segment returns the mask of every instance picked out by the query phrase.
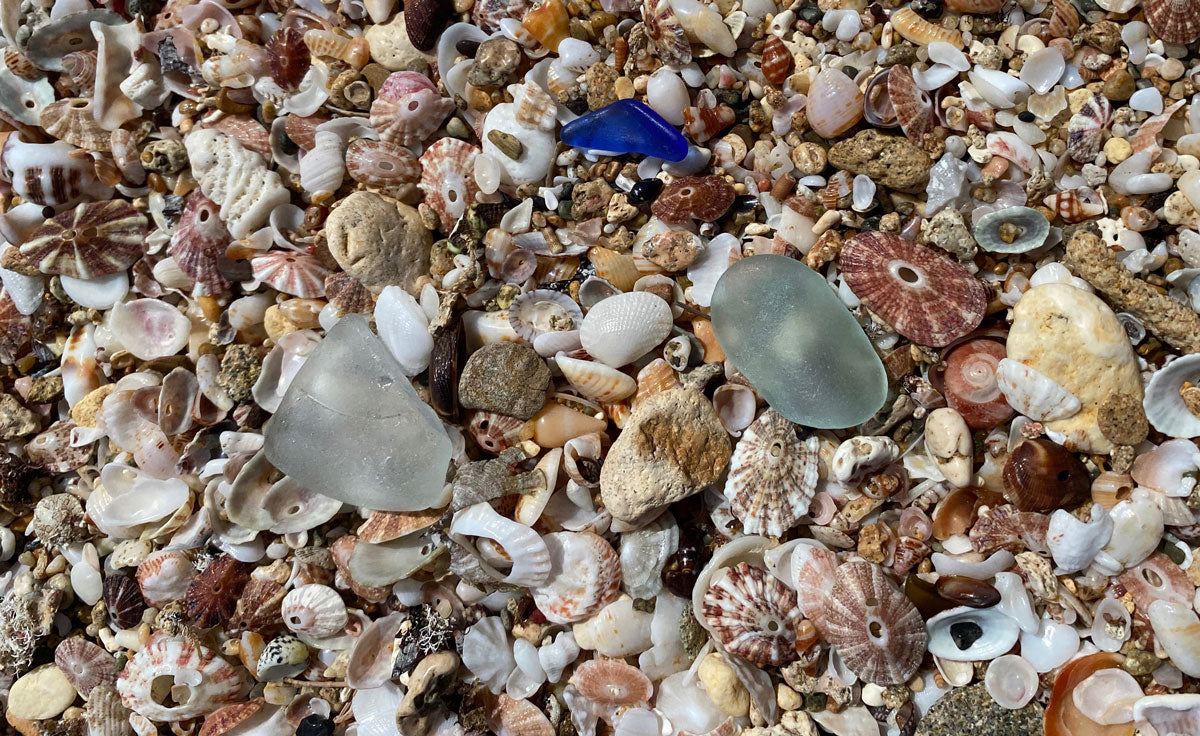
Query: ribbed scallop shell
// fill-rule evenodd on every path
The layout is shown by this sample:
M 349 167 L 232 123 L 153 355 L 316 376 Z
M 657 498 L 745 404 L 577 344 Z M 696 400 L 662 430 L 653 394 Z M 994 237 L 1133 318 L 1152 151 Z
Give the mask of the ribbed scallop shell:
M 686 224 L 691 218 L 704 222 L 712 222 L 721 218 L 733 203 L 736 195 L 733 187 L 722 176 L 712 176 L 691 176 L 678 178 L 666 187 L 655 200 L 651 208 L 654 215 L 667 224 L 677 226 Z
M 143 597 L 151 606 L 161 608 L 170 601 L 183 600 L 196 572 L 194 565 L 182 550 L 160 550 L 150 554 L 137 567 L 136 577 Z
M 1200 14 L 1196 4 L 1190 0 L 1145 0 L 1142 4 L 1149 25 L 1162 40 L 1172 44 L 1187 45 L 1200 38 Z
M 780 86 L 786 81 L 793 64 L 793 57 L 784 44 L 777 36 L 771 35 L 767 39 L 763 47 L 761 65 L 761 69 L 765 78 L 773 85 Z
M 551 570 L 549 578 L 545 584 L 531 589 L 531 593 L 538 608 L 551 622 L 563 624 L 576 622 L 587 618 L 617 598 L 622 577 L 618 555 L 605 539 L 590 532 L 558 532 L 545 535 L 543 539 L 550 554 Z
M 420 157 L 422 174 L 419 186 L 425 194 L 425 203 L 438 213 L 443 233 L 450 233 L 458 220 L 470 205 L 474 203 L 479 192 L 474 176 L 474 159 L 480 152 L 477 147 L 455 138 L 442 138 L 429 147 Z
M 928 94 L 917 86 L 910 68 L 898 63 L 890 68 L 887 79 L 888 96 L 896 113 L 897 119 L 906 136 L 916 142 L 922 141 L 925 135 L 931 132 L 936 124 L 933 106 Z
M 632 377 L 616 369 L 598 362 L 582 360 L 560 355 L 556 360 L 557 365 L 569 383 L 586 397 L 601 403 L 611 403 L 629 397 L 637 388 L 637 383 Z
M 379 135 L 381 140 L 408 146 L 421 143 L 435 132 L 448 115 L 454 110 L 454 102 L 448 98 L 441 97 L 435 89 L 426 88 L 409 92 L 398 99 L 376 98 L 371 105 L 369 117 L 371 125 Z
M 107 575 L 104 581 L 103 592 L 103 599 L 107 608 L 111 625 L 116 629 L 129 629 L 141 623 L 146 604 L 140 591 L 137 581 L 129 575 L 119 572 L 114 572 Z
M 345 272 L 334 272 L 326 276 L 325 283 L 325 298 L 336 307 L 341 314 L 354 313 L 370 313 L 374 307 L 374 298 L 368 289 L 359 281 Z
M 816 437 L 802 442 L 796 434 L 796 426 L 769 408 L 748 427 L 734 449 L 724 495 L 730 500 L 732 512 L 742 524 L 744 533 L 780 537 L 806 513 L 817 484 L 819 463 L 816 451 Z
M 866 682 L 887 686 L 904 684 L 916 672 L 925 653 L 928 641 L 924 622 L 916 608 L 892 581 L 887 578 L 881 567 L 865 561 L 850 561 L 838 567 L 822 621 L 822 633 L 836 649 L 848 668 Z
M 824 547 L 813 544 L 799 544 L 791 554 L 790 562 L 792 582 L 796 592 L 799 610 L 821 628 L 821 620 L 825 613 L 828 595 L 833 585 L 838 564 L 836 553 Z
M 987 308 L 987 289 L 966 269 L 938 252 L 888 233 L 864 232 L 852 238 L 844 245 L 839 258 L 845 280 L 856 296 L 869 308 L 878 314 L 901 334 L 922 345 L 944 346 L 974 330 L 982 320 Z
M 110 151 L 110 133 L 96 122 L 92 100 L 83 98 L 69 98 L 56 101 L 42 109 L 40 116 L 40 125 L 48 133 L 54 137 L 76 146 L 91 151 Z
M 499 736 L 555 736 L 555 729 L 546 716 L 537 706 L 525 699 L 517 700 L 510 697 L 502 692 L 486 710 L 487 726 Z
M 329 272 L 315 256 L 287 251 L 273 251 L 250 259 L 254 278 L 284 293 L 303 298 L 313 298 L 325 296 L 325 279 Z
M 1068 122 L 1068 151 L 1072 159 L 1078 162 L 1088 162 L 1095 158 L 1100 149 L 1103 137 L 1103 131 L 1111 119 L 1112 107 L 1107 98 L 1102 95 L 1094 94 Z
M 346 606 L 340 594 L 334 589 L 324 585 L 310 584 L 298 587 L 287 594 L 283 601 L 281 611 L 284 624 L 295 633 L 314 638 L 328 637 L 340 632 L 345 628 L 348 618 Z
M 627 707 L 648 703 L 653 695 L 653 685 L 650 679 L 637 668 L 617 659 L 594 658 L 580 665 L 576 668 L 569 681 L 583 697 L 594 703 L 613 708 Z
M 479 447 L 488 452 L 497 455 L 506 449 L 516 444 L 519 440 L 520 429 L 524 426 L 524 421 L 518 418 L 492 412 L 474 411 L 471 415 L 467 426 L 469 433 Z
M 105 202 L 83 203 L 70 211 L 57 215 L 40 226 L 20 248 L 20 254 L 44 273 L 66 275 L 74 278 L 87 279 L 119 272 L 126 269 L 142 256 L 147 224 L 146 218 L 127 201 L 113 200 Z
M 239 700 L 244 695 L 246 683 L 239 671 L 211 650 L 188 640 L 171 638 L 162 632 L 154 633 L 145 646 L 130 658 L 117 679 L 117 689 L 125 706 L 154 721 L 173 722 L 204 715 Z M 187 691 L 176 694 L 174 707 L 156 702 L 153 691 L 155 679 L 173 675 L 178 688 Z
M 179 268 L 195 282 L 198 295 L 221 294 L 231 283 L 219 271 L 218 263 L 232 239 L 220 217 L 218 205 L 196 189 L 188 195 L 183 212 L 172 236 L 168 254 L 174 258 Z
M 638 270 L 633 256 L 600 246 L 594 246 L 588 250 L 588 257 L 594 268 L 596 276 L 606 281 L 620 291 L 631 291 L 636 282 L 643 274 Z
M 510 88 L 513 94 L 514 116 L 519 123 L 528 127 L 545 131 L 551 131 L 555 129 L 557 105 L 551 96 L 538 84 L 532 82 L 528 82 Z
M 117 668 L 114 656 L 98 645 L 81 636 L 75 636 L 64 640 L 55 648 L 54 661 L 82 697 L 87 698 L 94 688 L 105 685 L 112 686 L 117 682 Z
M 778 580 L 760 568 L 741 562 L 725 571 L 706 591 L 703 598 L 703 615 L 709 629 L 725 650 L 760 667 L 781 666 L 797 658 L 798 629 L 804 620 L 797 607 L 795 594 Z
M 1080 27 L 1080 18 L 1078 12 L 1069 0 L 1053 0 L 1052 4 L 1054 9 L 1047 27 L 1052 38 L 1071 38 Z
M 906 7 L 892 13 L 890 20 L 896 31 L 904 38 L 918 45 L 926 45 L 936 41 L 940 41 L 948 43 L 956 48 L 962 48 L 963 44 L 962 35 L 956 30 L 948 29 L 924 19 L 911 8 Z
M 346 169 L 352 179 L 369 187 L 384 189 L 395 188 L 407 184 L 414 184 L 420 179 L 421 169 L 417 158 L 406 148 L 398 144 L 380 140 L 357 139 L 347 147 L 345 157 Z
M 95 688 L 87 699 L 84 716 L 88 731 L 88 736 L 133 736 L 134 730 L 131 724 L 131 711 L 122 703 L 120 695 L 112 685 L 105 685 Z

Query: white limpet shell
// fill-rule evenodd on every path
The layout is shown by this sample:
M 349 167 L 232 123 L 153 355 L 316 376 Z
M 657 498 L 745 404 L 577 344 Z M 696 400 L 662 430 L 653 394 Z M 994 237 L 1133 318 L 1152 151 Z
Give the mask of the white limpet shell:
M 113 339 L 122 347 L 141 360 L 150 360 L 174 355 L 187 346 L 191 330 L 191 321 L 171 304 L 157 299 L 143 298 L 115 305 L 108 315 L 106 325 Z
M 580 340 L 585 350 L 598 360 L 614 368 L 618 368 L 640 358 L 668 337 L 673 323 L 671 307 L 661 298 L 648 292 L 630 292 L 616 295 L 602 301 L 593 307 L 584 318 L 580 330 Z
M 1135 703 L 1145 696 L 1142 688 L 1133 676 L 1119 668 L 1114 667 L 1097 671 L 1076 685 L 1071 695 L 1076 708 L 1100 725 L 1113 725 L 1130 722 L 1134 719 L 1133 710 Z
M 464 665 L 493 693 L 499 693 L 505 686 L 516 665 L 503 623 L 498 616 L 490 616 L 472 625 L 463 636 L 462 656 Z
M 369 587 L 390 586 L 400 580 L 407 578 L 436 559 L 445 549 L 444 545 L 436 542 L 425 534 L 411 534 L 404 537 L 386 542 L 375 544 L 360 542 L 353 547 L 347 566 L 351 578 L 358 584 Z
M 327 522 L 341 510 L 342 502 L 306 488 L 286 476 L 276 481 L 270 480 L 278 473 L 267 459 L 265 453 L 260 450 L 239 472 L 232 483 L 226 499 L 225 509 L 231 521 L 248 529 L 283 534 L 306 531 Z
M 1003 357 L 995 368 L 997 385 L 1008 403 L 1019 413 L 1037 421 L 1050 421 L 1072 417 L 1080 411 L 1081 403 L 1076 396 L 1056 381 L 1037 370 L 1018 361 Z
M 1060 666 L 1073 657 L 1080 647 L 1080 638 L 1074 627 L 1043 618 L 1036 633 L 1020 632 L 1021 655 L 1040 673 L 1048 672 Z
M 208 714 L 223 706 L 239 701 L 244 695 L 247 683 L 239 671 L 211 650 L 193 642 L 172 638 L 159 631 L 125 664 L 118 677 L 116 687 L 126 707 L 141 715 L 158 722 L 175 722 Z M 172 705 L 165 705 L 155 700 L 156 680 L 164 677 L 172 678 L 174 683 L 170 690 Z
M 1163 512 L 1150 491 L 1136 487 L 1130 498 L 1116 504 L 1109 513 L 1113 521 L 1113 530 L 1109 543 L 1103 547 L 1094 560 L 1092 565 L 1102 574 L 1112 576 L 1144 560 L 1158 545 L 1164 529 Z
M 1085 522 L 1063 509 L 1056 510 L 1051 516 L 1046 535 L 1046 543 L 1050 550 L 1057 567 L 1056 574 L 1068 574 L 1082 570 L 1092 563 L 1096 555 L 1112 538 L 1113 522 L 1107 511 L 1100 504 L 1092 504 L 1090 521 Z
M 621 535 L 619 547 L 624 590 L 636 599 L 654 599 L 662 589 L 661 573 L 669 556 L 678 548 L 680 536 L 679 527 L 673 515 L 667 510 L 648 524 L 637 530 Z
M 1109 595 L 1099 601 L 1092 612 L 1092 627 L 1089 635 L 1093 644 L 1102 651 L 1111 652 L 1119 651 L 1122 646 L 1131 636 L 1132 631 L 1131 622 L 1131 615 L 1124 605 Z
M 329 586 L 314 583 L 300 586 L 288 592 L 281 605 L 281 613 L 284 624 L 290 630 L 301 635 L 311 637 L 328 637 L 343 631 L 349 619 L 346 606 L 340 594 Z
M 1029 703 L 1038 692 L 1040 684 L 1037 672 L 1029 661 L 1018 655 L 1005 654 L 992 661 L 987 670 L 984 681 L 985 689 L 998 704 L 1007 709 L 1020 709 Z
M 574 625 L 573 632 L 576 642 L 580 648 L 595 651 L 602 656 L 622 658 L 637 655 L 651 648 L 653 644 L 651 635 L 653 614 L 635 609 L 631 597 L 624 597 L 604 607 L 593 617 Z
M 1200 733 L 1200 695 L 1175 693 L 1146 696 L 1133 703 L 1132 718 L 1139 723 L 1147 723 L 1155 729 L 1159 736 L 1188 736 L 1192 734 Z
M 995 607 L 980 609 L 960 606 L 938 614 L 926 622 L 929 637 L 928 648 L 931 653 L 945 660 L 958 661 L 988 661 L 1008 652 L 1017 641 L 1021 631 L 1016 621 Z M 952 632 L 953 627 L 972 624 L 983 632 L 965 648 L 960 646 Z
M 1185 382 L 1200 383 L 1200 354 L 1191 354 L 1176 358 L 1155 372 L 1146 386 L 1143 406 L 1148 420 L 1155 429 L 1173 438 L 1190 438 L 1200 435 L 1200 418 L 1189 411 L 1179 393 Z
M 1020 79 L 1031 87 L 1036 94 L 1046 94 L 1056 85 L 1066 68 L 1066 63 L 1061 53 L 1056 49 L 1047 47 L 1033 53 L 1028 56 L 1020 72 Z
M 1148 616 L 1157 641 L 1167 653 L 1172 661 L 1183 673 L 1192 677 L 1200 677 L 1200 619 L 1192 607 L 1166 600 L 1153 601 L 1148 610 Z
M 502 516 L 487 503 L 483 502 L 460 510 L 455 513 L 449 529 L 450 537 L 467 549 L 472 549 L 472 544 L 466 537 L 478 537 L 494 541 L 502 547 L 512 561 L 511 570 L 506 574 L 499 572 L 480 559 L 483 569 L 502 583 L 532 587 L 539 586 L 546 582 L 551 572 L 551 562 L 548 550 L 540 535 L 529 527 Z
M 379 687 L 390 681 L 394 656 L 392 648 L 394 639 L 404 619 L 404 615 L 397 612 L 370 622 L 355 641 L 349 652 L 345 678 L 348 685 L 357 690 L 365 690 Z
M 1161 492 L 1169 497 L 1182 498 L 1188 497 L 1196 486 L 1198 474 L 1200 474 L 1200 449 L 1189 439 L 1173 439 L 1165 442 L 1159 447 L 1140 455 L 1135 459 L 1131 472 L 1132 478 L 1141 486 Z
M 351 705 L 358 736 L 401 736 L 396 724 L 395 714 L 404 698 L 405 690 L 389 680 L 372 689 L 358 689 L 354 691 Z
M 289 203 L 290 193 L 283 185 L 278 174 L 270 170 L 261 155 L 242 147 L 236 139 L 209 128 L 197 128 L 183 139 L 192 168 L 192 172 L 205 196 L 220 205 L 220 216 L 233 238 L 241 238 L 266 225 L 270 214 L 277 207 Z

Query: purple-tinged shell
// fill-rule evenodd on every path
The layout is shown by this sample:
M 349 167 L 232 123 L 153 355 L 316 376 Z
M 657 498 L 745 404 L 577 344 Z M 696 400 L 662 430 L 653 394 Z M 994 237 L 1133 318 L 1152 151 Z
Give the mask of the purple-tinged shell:
M 173 235 L 168 251 L 182 271 L 194 280 L 197 295 L 219 294 L 229 287 L 230 283 L 219 270 L 219 259 L 224 256 L 232 237 L 219 216 L 220 207 L 197 189 L 188 195 L 182 215 Z
M 129 629 L 141 623 L 146 606 L 136 579 L 126 573 L 114 572 L 105 577 L 103 589 L 103 599 L 107 608 L 111 625 L 116 629 Z
M 703 615 L 709 629 L 725 650 L 758 666 L 781 666 L 798 658 L 798 632 L 804 621 L 798 608 L 795 594 L 781 582 L 760 568 L 741 562 L 725 571 L 706 591 L 703 598 Z
M 255 257 L 250 261 L 254 278 L 283 293 L 303 298 L 323 297 L 325 293 L 325 279 L 329 272 L 315 256 L 289 251 L 274 251 Z
M 420 143 L 434 133 L 445 119 L 455 108 L 453 100 L 441 96 L 432 83 L 422 75 L 414 72 L 395 72 L 385 82 L 371 106 L 369 115 L 370 123 L 383 141 L 409 146 Z
M 1149 150 L 1152 159 L 1156 159 L 1162 152 L 1162 147 L 1159 138 L 1163 130 L 1170 121 L 1174 114 L 1182 108 L 1187 100 L 1179 100 L 1165 109 L 1160 114 L 1152 116 L 1142 123 L 1137 133 L 1129 140 L 1134 154 Z
M 98 645 L 82 636 L 76 636 L 63 640 L 55 649 L 54 661 L 82 697 L 86 698 L 95 687 L 103 685 L 113 686 L 117 679 L 117 668 L 114 656 Z
M 1103 137 L 1103 131 L 1111 119 L 1112 107 L 1107 98 L 1102 95 L 1094 94 L 1068 122 L 1068 137 L 1067 150 L 1073 160 L 1083 163 L 1093 160 L 1100 149 Z
M 815 437 L 802 442 L 796 434 L 796 425 L 769 408 L 748 427 L 734 449 L 724 495 L 730 500 L 732 512 L 742 524 L 744 533 L 780 537 L 807 512 L 818 481 L 818 462 Z
M 1188 45 L 1200 38 L 1200 14 L 1196 5 L 1192 0 L 1145 0 L 1142 4 L 1147 21 L 1156 34 L 1165 42 L 1180 45 Z
M 370 313 L 374 307 L 374 300 L 370 292 L 362 283 L 352 276 L 343 272 L 335 272 L 325 276 L 325 298 L 343 315 L 350 313 Z
M 1196 589 L 1184 570 L 1164 554 L 1155 552 L 1139 563 L 1125 570 L 1118 579 L 1125 592 L 1130 593 L 1137 610 L 1148 617 L 1148 609 L 1153 602 L 1163 600 L 1189 606 L 1193 600 Z
M 931 133 L 936 124 L 933 105 L 928 94 L 917 86 L 911 70 L 906 65 L 898 64 L 891 67 L 888 73 L 887 82 L 888 96 L 895 111 L 897 119 L 906 136 L 913 141 L 920 143 L 926 134 Z
M 215 559 L 191 581 L 185 597 L 188 620 L 200 628 L 210 628 L 229 620 L 234 613 L 241 593 L 249 579 L 250 567 L 226 554 Z
M 47 221 L 33 232 L 29 240 L 20 246 L 20 254 L 44 273 L 86 279 L 112 274 L 126 269 L 142 256 L 147 226 L 146 218 L 126 201 L 113 200 L 105 202 L 84 203 Z

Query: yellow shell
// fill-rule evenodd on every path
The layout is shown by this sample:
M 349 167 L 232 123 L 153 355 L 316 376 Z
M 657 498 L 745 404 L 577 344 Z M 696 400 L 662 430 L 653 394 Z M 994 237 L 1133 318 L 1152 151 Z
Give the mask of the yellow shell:
M 557 52 L 559 43 L 569 35 L 569 19 L 567 9 L 562 0 L 544 0 L 528 11 L 522 20 L 522 25 L 543 45 L 553 52 Z
M 642 275 L 638 268 L 632 255 L 619 253 L 611 249 L 597 246 L 589 250 L 588 257 L 595 268 L 596 275 L 604 279 L 623 292 L 631 291 L 635 283 Z
M 892 14 L 890 21 L 897 32 L 903 37 L 913 43 L 924 46 L 936 41 L 946 42 L 957 48 L 962 48 L 963 44 L 961 33 L 955 30 L 948 29 L 926 20 L 910 8 L 906 7 Z
M 315 56 L 336 58 L 349 64 L 357 69 L 361 69 L 370 59 L 370 52 L 368 43 L 364 37 L 349 38 L 330 31 L 313 29 L 308 31 L 304 35 L 304 40 L 309 49 Z

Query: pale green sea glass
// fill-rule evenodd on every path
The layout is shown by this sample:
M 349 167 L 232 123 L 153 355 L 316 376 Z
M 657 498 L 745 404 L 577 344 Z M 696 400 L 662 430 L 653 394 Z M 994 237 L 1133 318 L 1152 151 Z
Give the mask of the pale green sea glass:
M 265 453 L 274 466 L 304 486 L 341 501 L 371 509 L 389 511 L 417 511 L 446 504 L 445 479 L 452 451 L 450 440 L 433 409 L 421 401 L 404 372 L 361 315 L 348 315 L 339 321 L 301 367 L 284 396 L 278 410 L 265 427 Z
M 883 364 L 859 325 L 821 275 L 796 260 L 778 255 L 757 255 L 737 261 L 719 279 L 712 298 L 711 318 L 716 336 L 727 357 L 776 411 L 795 423 L 814 428 L 846 428 L 865 422 L 882 407 L 888 389 Z

